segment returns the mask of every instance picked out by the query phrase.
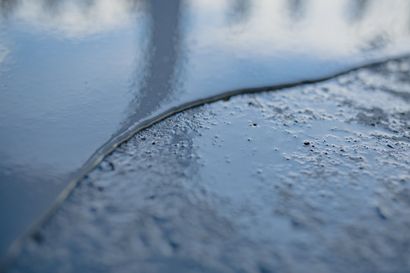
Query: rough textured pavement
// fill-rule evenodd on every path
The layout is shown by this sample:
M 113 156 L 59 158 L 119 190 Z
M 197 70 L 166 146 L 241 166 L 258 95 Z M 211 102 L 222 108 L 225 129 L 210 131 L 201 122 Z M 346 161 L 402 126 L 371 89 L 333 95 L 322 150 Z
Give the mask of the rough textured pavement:
M 83 180 L 53 217 L 26 243 L 20 255 L 8 272 L 318 272 L 410 272 L 410 59 L 403 59 L 351 73 L 323 83 L 259 94 L 238 96 L 180 113 L 139 133 L 109 156 Z

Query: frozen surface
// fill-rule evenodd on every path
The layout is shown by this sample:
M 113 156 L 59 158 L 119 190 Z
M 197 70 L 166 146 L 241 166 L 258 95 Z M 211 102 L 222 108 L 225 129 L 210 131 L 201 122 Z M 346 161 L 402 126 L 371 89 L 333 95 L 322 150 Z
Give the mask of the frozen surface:
M 185 103 L 238 89 L 280 84 L 324 77 L 351 67 L 409 52 L 410 3 L 406 0 L 350 1 L 346 0 L 280 1 L 217 0 L 163 1 L 102 0 L 98 1 L 63 0 L 0 0 L 0 221 L 0 257 L 15 238 L 19 235 L 53 203 L 56 197 L 84 164 L 101 146 L 106 147 L 116 142 L 116 136 L 169 109 Z
M 84 179 L 53 217 L 26 243 L 21 254 L 8 272 L 260 272 L 379 272 L 410 273 L 410 58 L 360 70 L 323 83 L 252 95 L 242 95 L 179 113 L 139 133 L 118 148 Z

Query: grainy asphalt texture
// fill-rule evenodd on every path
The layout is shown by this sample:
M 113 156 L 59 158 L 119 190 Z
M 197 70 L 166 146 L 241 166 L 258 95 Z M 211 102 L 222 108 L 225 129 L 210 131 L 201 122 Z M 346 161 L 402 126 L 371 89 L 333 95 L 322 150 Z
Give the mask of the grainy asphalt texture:
M 82 181 L 62 206 L 24 246 L 22 252 L 7 272 L 219 272 L 374 272 L 410 273 L 410 59 L 403 59 L 348 74 L 323 83 L 257 94 L 239 96 L 179 113 L 139 133 L 112 153 Z

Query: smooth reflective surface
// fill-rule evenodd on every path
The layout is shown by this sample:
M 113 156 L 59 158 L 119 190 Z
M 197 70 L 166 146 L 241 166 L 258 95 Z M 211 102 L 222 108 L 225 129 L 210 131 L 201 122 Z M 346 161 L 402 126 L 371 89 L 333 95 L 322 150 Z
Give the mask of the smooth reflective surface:
M 1 17 L 0 30 L 0 217 L 0 253 L 4 254 L 11 242 L 18 236 L 51 205 L 68 181 L 96 150 L 114 136 L 141 122 L 182 104 L 237 89 L 280 84 L 324 77 L 362 64 L 410 52 L 410 3 L 405 0 L 379 0 L 369 1 L 338 0 L 250 1 L 245 0 L 139 1 L 123 0 L 79 1 L 74 0 L 58 1 L 0 0 Z

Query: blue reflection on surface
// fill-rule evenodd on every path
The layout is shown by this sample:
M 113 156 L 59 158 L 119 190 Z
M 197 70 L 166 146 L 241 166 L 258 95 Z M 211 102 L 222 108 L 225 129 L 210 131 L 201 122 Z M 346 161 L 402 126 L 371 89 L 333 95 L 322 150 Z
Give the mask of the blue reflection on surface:
M 0 155 L 2 159 L 0 166 L 0 254 L 4 253 L 12 241 L 19 235 L 53 203 L 56 197 L 92 154 L 109 140 L 141 122 L 182 104 L 238 89 L 281 84 L 319 78 L 370 62 L 408 52 L 410 4 L 405 0 L 363 1 L 358 2 L 345 0 L 251 1 L 247 0 L 147 1 L 85 1 L 12 1 L 1 0 L 0 5 L 2 17 L 0 25 Z

